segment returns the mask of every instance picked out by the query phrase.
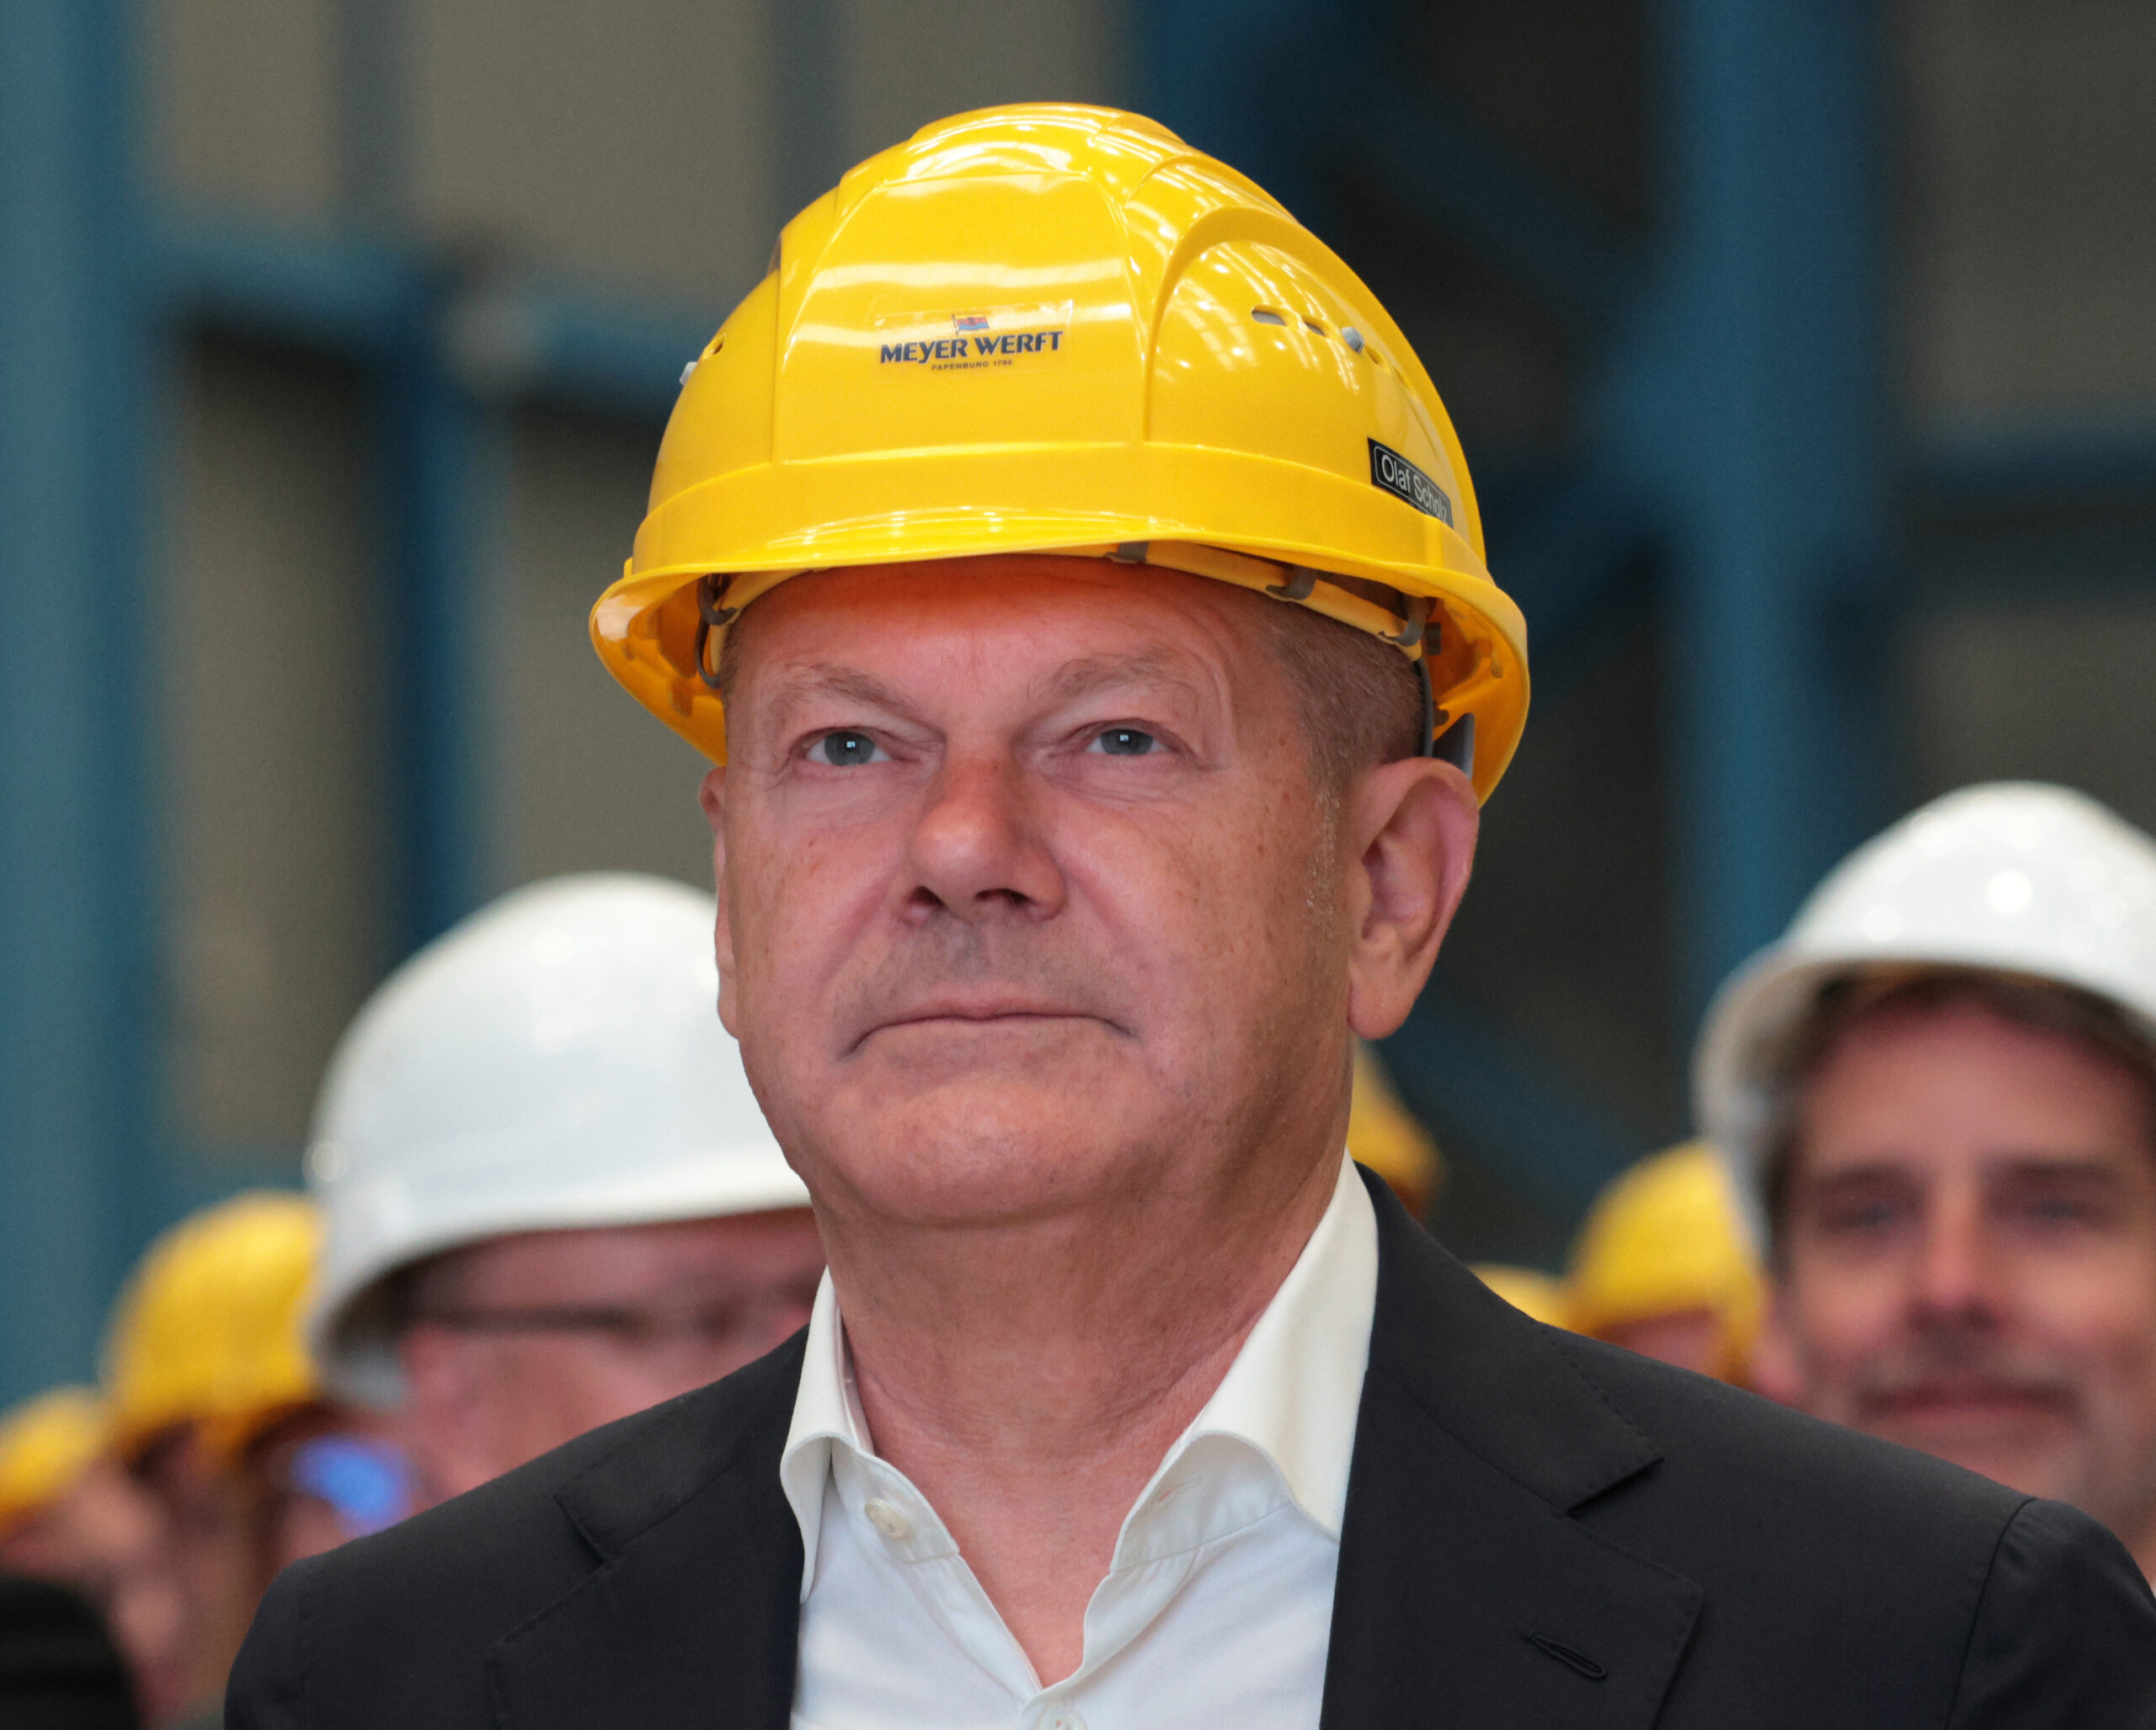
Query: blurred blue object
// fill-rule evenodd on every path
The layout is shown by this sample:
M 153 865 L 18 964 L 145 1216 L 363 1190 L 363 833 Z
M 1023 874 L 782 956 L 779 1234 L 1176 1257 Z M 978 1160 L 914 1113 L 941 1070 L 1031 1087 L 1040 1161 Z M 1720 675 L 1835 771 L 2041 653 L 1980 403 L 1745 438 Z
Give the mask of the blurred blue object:
M 414 1510 L 414 1479 L 408 1462 L 398 1449 L 380 1439 L 334 1432 L 303 1441 L 293 1450 L 288 1470 L 290 1487 L 330 1504 L 353 1537 L 370 1535 L 399 1522 Z

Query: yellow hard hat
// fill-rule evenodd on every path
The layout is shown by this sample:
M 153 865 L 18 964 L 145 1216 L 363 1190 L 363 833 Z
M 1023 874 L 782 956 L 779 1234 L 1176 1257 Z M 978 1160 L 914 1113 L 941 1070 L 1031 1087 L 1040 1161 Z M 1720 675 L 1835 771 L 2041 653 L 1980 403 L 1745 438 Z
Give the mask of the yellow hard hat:
M 1366 1044 L 1358 1040 L 1354 1046 L 1352 1103 L 1346 1141 L 1350 1156 L 1382 1177 L 1412 1212 L 1422 1213 L 1437 1188 L 1442 1174 L 1441 1156 L 1429 1135 L 1400 1102 L 1380 1060 Z
M 192 1425 L 212 1446 L 235 1453 L 276 1416 L 317 1399 L 318 1386 L 302 1332 L 305 1300 L 315 1271 L 322 1234 L 317 1207 L 302 1196 L 254 1191 L 200 1211 L 168 1231 L 149 1247 L 118 1301 L 105 1341 L 104 1376 L 118 1451 L 127 1458 L 176 1425 Z
M 611 670 L 650 710 L 716 761 L 725 756 L 724 719 L 712 681 L 727 624 L 760 594 L 805 570 L 1017 552 L 1062 552 L 1183 570 L 1275 594 L 1394 641 L 1427 665 L 1440 726 L 1469 717 L 1475 785 L 1486 796 L 1513 756 L 1528 707 L 1525 627 L 1518 609 L 1487 576 L 1478 510 L 1460 446 L 1431 381 L 1397 326 L 1353 272 L 1259 188 L 1150 120 L 1109 109 L 1040 104 L 986 109 L 935 124 L 858 167 L 785 227 L 771 267 L 684 376 L 631 560 L 592 613 L 593 640 Z
M 1565 1284 L 1554 1276 L 1534 1268 L 1497 1263 L 1477 1263 L 1470 1270 L 1496 1294 L 1533 1319 L 1559 1327 L 1569 1327 L 1572 1320 Z
M 1648 1318 L 1693 1311 L 1710 1311 L 1721 1323 L 1718 1353 L 1725 1375 L 1737 1373 L 1757 1332 L 1764 1298 L 1763 1281 L 1727 1173 L 1706 1143 L 1695 1141 L 1679 1145 L 1641 1161 L 1609 1183 L 1591 1209 L 1576 1244 L 1569 1280 L 1572 1327 L 1591 1334 Z
M 94 1389 L 70 1386 L 54 1389 L 22 1402 L 0 1417 L 0 1530 L 55 1503 L 67 1494 L 107 1445 L 109 1428 L 105 1407 Z

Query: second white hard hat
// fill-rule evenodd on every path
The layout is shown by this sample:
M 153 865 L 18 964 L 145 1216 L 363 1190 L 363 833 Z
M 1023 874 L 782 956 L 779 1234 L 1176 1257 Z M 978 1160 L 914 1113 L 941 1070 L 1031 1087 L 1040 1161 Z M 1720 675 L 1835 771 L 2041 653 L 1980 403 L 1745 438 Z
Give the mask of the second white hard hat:
M 1971 786 L 1929 803 L 1859 849 L 1829 873 L 1806 902 L 1783 938 L 1745 964 L 1717 992 L 1694 1052 L 1694 1093 L 1698 1124 L 1731 1164 L 1755 1231 L 1763 1225 L 1760 1187 L 1774 1105 L 1772 1073 L 1787 1040 L 1829 982 L 1860 966 L 1924 964 L 1997 971 L 2076 987 L 2111 1002 L 2156 1043 L 2156 842 L 2088 797 L 2062 787 L 2024 782 Z
M 437 1252 L 521 1231 L 664 1222 L 807 1206 L 807 1190 L 786 1162 L 755 1100 L 735 1043 L 717 1018 L 712 898 L 671 882 L 622 873 L 565 878 L 517 890 L 475 914 L 411 958 L 378 990 L 344 1036 L 323 1082 L 307 1161 L 310 1183 L 324 1205 L 328 1233 L 309 1331 L 327 1381 L 350 1397 L 385 1404 L 400 1395 L 387 1278 Z

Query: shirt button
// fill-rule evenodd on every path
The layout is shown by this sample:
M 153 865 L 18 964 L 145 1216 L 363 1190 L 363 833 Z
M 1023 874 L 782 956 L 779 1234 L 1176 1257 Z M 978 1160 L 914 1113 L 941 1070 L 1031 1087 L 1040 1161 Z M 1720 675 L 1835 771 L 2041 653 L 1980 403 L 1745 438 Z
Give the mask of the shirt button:
M 1086 1730 L 1084 1720 L 1074 1711 L 1059 1711 L 1047 1721 L 1045 1730 Z
M 888 1541 L 897 1542 L 906 1537 L 910 1530 L 910 1523 L 897 1508 L 885 1499 L 872 1499 L 865 1504 L 863 1514 L 874 1530 Z

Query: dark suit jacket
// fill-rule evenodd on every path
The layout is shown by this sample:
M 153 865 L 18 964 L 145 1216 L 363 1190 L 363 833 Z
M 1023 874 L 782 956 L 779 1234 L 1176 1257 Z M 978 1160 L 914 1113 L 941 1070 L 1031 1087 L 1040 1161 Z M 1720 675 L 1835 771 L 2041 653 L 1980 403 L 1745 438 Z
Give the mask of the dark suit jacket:
M 1716 1730 L 2156 1726 L 2156 1603 L 2121 1546 L 2088 1519 L 1920 1456 L 1796 1416 L 1715 1382 L 1537 1325 L 1503 1304 L 1421 1231 L 1376 1183 L 1380 1270 L 1370 1356 L 1358 1416 L 1323 1707 L 1325 1730 L 1429 1724 L 1447 1730 Z M 776 1473 L 803 1357 L 800 1338 L 723 1382 L 600 1431 L 408 1524 L 289 1569 L 270 1593 L 241 1658 L 227 1704 L 230 1730 L 408 1729 L 785 1729 L 795 1668 L 802 1545 Z
M 127 1674 L 95 1610 L 72 1592 L 51 1583 L 0 1575 L 0 1730 L 136 1730 L 138 1722 Z

